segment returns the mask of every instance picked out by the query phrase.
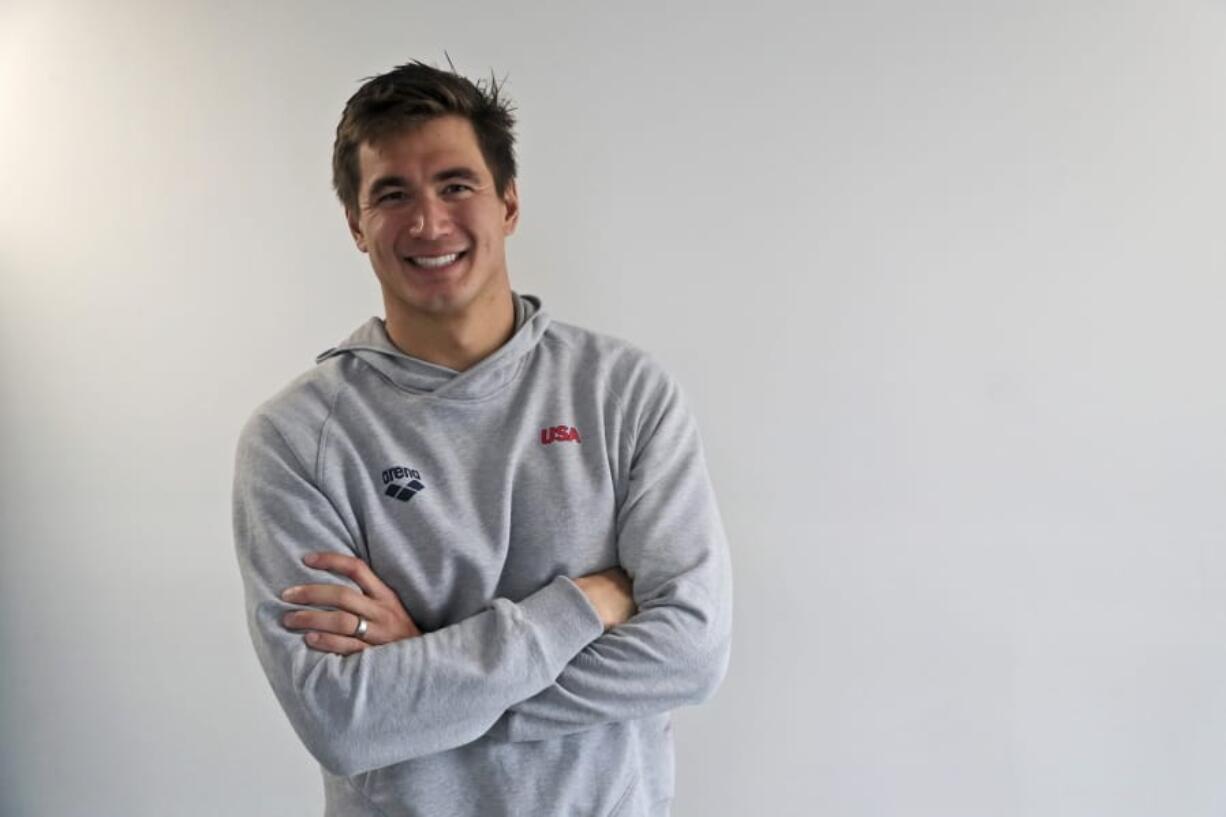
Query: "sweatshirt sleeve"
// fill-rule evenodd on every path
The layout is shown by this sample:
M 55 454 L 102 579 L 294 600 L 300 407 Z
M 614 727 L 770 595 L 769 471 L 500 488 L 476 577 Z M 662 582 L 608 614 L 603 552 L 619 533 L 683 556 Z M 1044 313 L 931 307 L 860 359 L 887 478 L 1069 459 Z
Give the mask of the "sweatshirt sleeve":
M 675 381 L 661 372 L 662 385 L 639 421 L 625 499 L 617 511 L 619 564 L 631 576 L 638 613 L 627 622 L 606 632 L 579 653 L 550 687 L 512 706 L 497 726 L 498 736 L 513 741 L 539 740 L 584 730 L 603 723 L 642 718 L 708 699 L 722 681 L 730 658 L 732 598 L 730 558 L 696 424 Z
M 268 416 L 257 412 L 244 428 L 237 449 L 233 496 L 234 541 L 244 586 L 248 628 L 259 660 L 278 700 L 303 743 L 323 767 L 334 774 L 348 776 L 463 745 L 485 734 L 509 706 L 550 686 L 573 657 L 602 632 L 601 622 L 579 587 L 562 575 L 518 603 L 500 597 L 476 615 L 438 631 L 344 656 L 309 649 L 300 633 L 287 630 L 280 621 L 287 610 L 304 608 L 282 601 L 278 594 L 291 585 L 330 581 L 301 563 L 302 556 L 318 550 L 360 555 L 352 536 L 329 498 L 318 488 L 305 464 L 314 458 L 299 455 Z

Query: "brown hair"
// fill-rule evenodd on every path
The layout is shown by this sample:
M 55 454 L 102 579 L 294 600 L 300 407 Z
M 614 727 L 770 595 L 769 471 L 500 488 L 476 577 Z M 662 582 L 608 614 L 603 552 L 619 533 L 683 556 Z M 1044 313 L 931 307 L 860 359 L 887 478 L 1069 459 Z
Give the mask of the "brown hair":
M 475 83 L 452 70 L 447 72 L 415 60 L 380 75 L 365 78 L 364 83 L 346 104 L 336 131 L 332 160 L 333 188 L 346 211 L 356 215 L 359 209 L 360 168 L 357 151 L 364 142 L 374 145 L 436 117 L 452 114 L 463 116 L 471 123 L 484 159 L 493 176 L 496 192 L 502 198 L 508 183 L 516 177 L 513 128 L 515 123 L 514 110 L 492 73 L 488 83 L 480 80 Z

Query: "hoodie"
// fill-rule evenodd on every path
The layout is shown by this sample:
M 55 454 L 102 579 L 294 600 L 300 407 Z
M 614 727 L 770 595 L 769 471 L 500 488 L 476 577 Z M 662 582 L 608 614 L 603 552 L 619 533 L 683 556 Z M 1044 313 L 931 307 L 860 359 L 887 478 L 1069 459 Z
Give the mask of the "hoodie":
M 694 419 L 676 382 L 643 352 L 620 340 L 551 320 L 537 298 L 516 295 L 516 330 L 504 346 L 462 373 L 406 355 L 391 342 L 382 320 L 373 317 L 255 411 L 240 432 L 235 463 L 232 519 L 250 636 L 273 691 L 299 737 L 322 767 L 327 815 L 615 815 L 622 817 L 667 815 L 675 784 L 670 710 L 709 699 L 727 671 L 731 633 L 731 574 L 728 550 Z M 279 598 L 290 585 L 331 582 L 355 587 L 347 578 L 303 565 L 304 554 L 328 550 L 358 556 L 395 592 L 424 635 L 342 656 L 313 650 L 280 620 L 297 606 Z M 574 578 L 619 565 L 630 575 L 638 613 L 608 633 Z

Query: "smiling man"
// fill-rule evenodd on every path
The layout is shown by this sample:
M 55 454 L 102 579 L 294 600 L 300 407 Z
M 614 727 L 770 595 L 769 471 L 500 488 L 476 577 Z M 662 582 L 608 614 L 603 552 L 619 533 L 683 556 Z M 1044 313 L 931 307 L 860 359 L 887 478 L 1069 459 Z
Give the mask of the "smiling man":
M 676 383 L 651 358 L 628 343 L 549 319 L 538 298 L 511 290 L 504 248 L 519 219 L 512 112 L 493 79 L 486 86 L 415 61 L 368 80 L 345 105 L 334 145 L 333 180 L 357 249 L 368 255 L 382 291 L 386 317 L 369 319 L 253 412 L 238 441 L 234 488 L 234 529 L 251 637 L 270 684 L 297 733 L 322 767 L 328 815 L 667 815 L 674 790 L 670 710 L 708 700 L 727 671 L 731 633 L 731 575 L 727 547 L 693 418 Z
M 421 123 L 409 131 L 383 138 L 376 146 L 367 142 L 358 146 L 358 179 L 370 179 L 364 197 L 348 215 L 349 226 L 359 249 L 369 254 L 384 295 L 387 333 L 394 344 L 420 358 L 463 371 L 503 343 L 512 330 L 514 313 L 503 242 L 514 231 L 518 218 L 518 197 L 514 178 L 495 180 L 483 157 L 472 123 L 461 115 L 445 114 Z

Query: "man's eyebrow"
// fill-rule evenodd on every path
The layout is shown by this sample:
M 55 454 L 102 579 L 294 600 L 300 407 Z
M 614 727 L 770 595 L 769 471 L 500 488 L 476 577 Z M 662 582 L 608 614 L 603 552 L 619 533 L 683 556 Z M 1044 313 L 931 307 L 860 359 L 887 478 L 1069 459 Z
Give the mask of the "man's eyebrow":
M 408 183 L 403 177 L 395 175 L 384 175 L 375 180 L 371 185 L 368 191 L 368 197 L 373 198 L 380 192 L 385 189 L 392 187 L 408 187 Z
M 449 181 L 458 179 L 479 183 L 480 177 L 473 169 L 463 166 L 457 166 L 441 170 L 433 176 L 433 182 Z M 396 175 L 384 175 L 375 180 L 371 185 L 367 195 L 372 198 L 385 189 L 396 187 L 406 188 L 411 187 L 404 177 Z
M 462 179 L 476 183 L 480 180 L 476 171 L 464 166 L 457 166 L 441 170 L 433 176 L 435 182 L 447 181 L 455 179 Z

